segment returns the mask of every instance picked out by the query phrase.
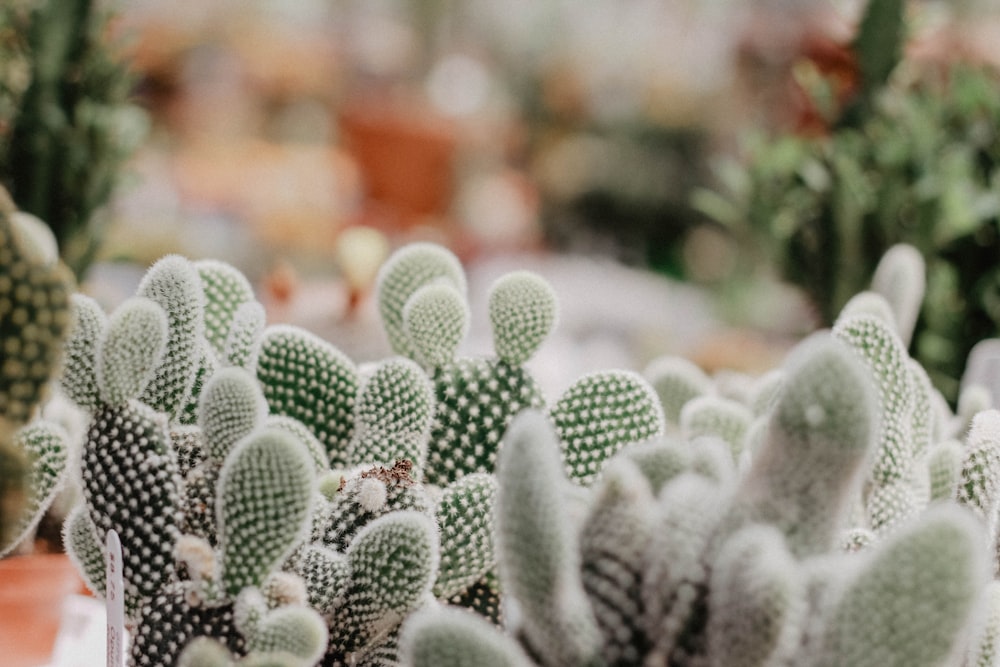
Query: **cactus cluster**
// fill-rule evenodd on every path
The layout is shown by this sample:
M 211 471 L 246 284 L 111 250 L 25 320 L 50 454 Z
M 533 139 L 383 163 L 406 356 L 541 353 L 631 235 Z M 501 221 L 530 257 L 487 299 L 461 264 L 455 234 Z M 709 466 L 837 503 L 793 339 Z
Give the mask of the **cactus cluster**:
M 405 623 L 400 638 L 402 663 L 413 667 L 476 665 L 703 665 L 707 667 L 810 665 L 974 666 L 994 664 L 996 653 L 996 554 L 1000 475 L 1000 418 L 979 386 L 970 387 L 960 412 L 953 415 L 905 347 L 913 296 L 873 292 L 848 304 L 833 329 L 801 342 L 781 368 L 761 377 L 709 376 L 683 360 L 664 357 L 651 364 L 645 373 L 662 404 L 666 432 L 655 437 L 637 438 L 603 460 L 596 480 L 582 489 L 565 465 L 563 436 L 544 412 L 529 409 L 513 420 L 498 454 L 494 524 L 499 581 L 506 606 L 517 610 L 502 627 L 452 606 L 428 605 Z
M 168 257 L 152 267 L 135 295 L 106 316 L 92 299 L 74 295 L 62 388 L 93 416 L 80 463 L 84 503 L 66 520 L 66 543 L 96 593 L 102 592 L 103 532 L 113 527 L 122 537 L 132 664 L 178 664 L 190 667 L 345 665 L 900 665 L 987 665 L 995 652 L 1000 453 L 1000 416 L 983 386 L 971 385 L 954 415 L 901 343 L 899 305 L 876 291 L 850 302 L 833 329 L 803 342 L 783 367 L 758 378 L 707 375 L 680 359 L 658 359 L 645 372 L 607 371 L 584 376 L 549 402 L 525 366 L 557 319 L 554 294 L 541 277 L 519 271 L 497 281 L 488 302 L 496 356 L 475 359 L 457 356 L 470 321 L 463 269 L 448 251 L 422 243 L 399 250 L 382 269 L 377 293 L 388 339 L 399 356 L 359 367 L 332 344 L 292 325 L 268 325 L 245 279 L 229 265 Z M 44 454 L 54 431 L 25 430 Z

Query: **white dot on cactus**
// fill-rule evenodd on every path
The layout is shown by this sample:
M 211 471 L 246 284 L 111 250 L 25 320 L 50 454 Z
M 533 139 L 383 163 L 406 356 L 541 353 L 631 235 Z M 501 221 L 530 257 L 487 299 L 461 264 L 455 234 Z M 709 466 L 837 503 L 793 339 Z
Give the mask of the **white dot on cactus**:
M 813 427 L 819 427 L 825 420 L 826 416 L 826 412 L 822 406 L 813 404 L 807 407 L 804 415 L 807 423 Z
M 378 511 L 384 507 L 387 501 L 387 489 L 384 483 L 380 480 L 373 477 L 369 477 L 362 480 L 359 486 L 357 498 L 360 505 L 365 509 L 372 512 Z

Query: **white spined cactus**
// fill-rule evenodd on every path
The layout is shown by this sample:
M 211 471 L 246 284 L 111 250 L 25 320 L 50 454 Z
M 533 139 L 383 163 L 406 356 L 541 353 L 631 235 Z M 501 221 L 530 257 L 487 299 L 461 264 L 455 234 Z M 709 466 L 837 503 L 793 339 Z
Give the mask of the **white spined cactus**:
M 95 364 L 95 373 L 101 401 L 108 405 L 122 405 L 140 395 L 154 377 L 166 349 L 168 335 L 166 314 L 160 306 L 147 298 L 133 297 L 125 302 L 112 313 L 99 346 L 100 351 Z
M 555 293 L 547 281 L 531 271 L 517 271 L 502 276 L 489 289 L 489 314 L 493 333 L 494 347 L 498 357 L 511 365 L 519 365 L 531 358 L 556 325 L 558 317 L 558 305 Z

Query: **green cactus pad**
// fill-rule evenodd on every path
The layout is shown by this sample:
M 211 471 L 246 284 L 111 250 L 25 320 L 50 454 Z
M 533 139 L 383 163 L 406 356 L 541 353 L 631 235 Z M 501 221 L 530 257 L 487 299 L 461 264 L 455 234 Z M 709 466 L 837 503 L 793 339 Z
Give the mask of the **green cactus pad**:
M 684 405 L 694 398 L 711 393 L 713 389 L 711 380 L 700 367 L 685 358 L 673 356 L 666 356 L 655 359 L 644 370 L 643 374 L 653 387 L 657 394 L 667 423 L 674 427 L 679 426 L 680 413 Z
M 307 607 L 289 605 L 270 611 L 261 619 L 247 643 L 249 651 L 263 653 L 286 653 L 300 658 L 304 665 L 314 665 L 326 651 L 328 635 L 326 624 L 316 611 Z
M 898 333 L 905 346 L 909 346 L 925 295 L 926 283 L 926 265 L 921 252 L 914 246 L 901 243 L 891 247 L 884 253 L 877 266 L 872 281 L 872 290 L 882 295 L 891 306 Z
M 71 298 L 71 322 L 65 343 L 64 365 L 60 378 L 60 385 L 66 396 L 82 408 L 95 409 L 99 403 L 99 395 L 96 378 L 96 357 L 107 326 L 107 316 L 95 300 L 81 294 L 74 294 Z
M 407 333 L 403 313 L 406 304 L 418 289 L 439 280 L 454 287 L 462 296 L 466 292 L 466 281 L 464 271 L 458 259 L 443 247 L 430 243 L 414 243 L 399 249 L 383 264 L 377 277 L 376 288 L 379 310 L 384 328 L 392 349 L 397 353 L 415 359 L 419 358 L 420 352 Z
M 845 528 L 849 503 L 859 494 L 865 464 L 873 447 L 876 419 L 868 376 L 849 348 L 827 334 L 817 334 L 800 345 L 786 363 L 786 384 L 772 417 L 766 440 L 746 476 L 739 492 L 738 514 L 742 521 L 772 523 L 785 534 L 790 551 L 797 556 L 824 552 L 832 549 L 839 535 Z
M 329 614 L 333 609 L 339 594 L 349 586 L 350 569 L 345 555 L 328 548 L 312 544 L 303 547 L 294 559 L 293 571 L 301 577 L 305 583 L 309 605 L 324 615 Z
M 204 330 L 204 297 L 199 276 L 193 264 L 180 256 L 168 256 L 158 261 L 147 271 L 137 290 L 137 296 L 147 297 L 158 304 L 166 312 L 168 321 L 168 339 L 166 351 L 154 378 L 140 398 L 144 402 L 176 419 L 182 415 L 196 378 L 196 372 L 201 359 Z
M 556 325 L 558 314 L 557 298 L 550 284 L 540 276 L 530 271 L 518 271 L 502 276 L 492 285 L 489 292 L 489 315 L 493 334 L 494 348 L 498 357 L 509 364 L 517 366 L 525 363 L 537 350 Z
M 707 664 L 711 667 L 761 667 L 787 660 L 797 646 L 805 603 L 806 581 L 797 564 L 786 548 L 782 533 L 768 526 L 756 525 L 745 528 L 729 537 L 714 561 L 709 585 L 708 620 L 706 628 Z
M 161 667 L 168 665 L 184 664 L 180 657 L 186 646 L 198 636 L 212 637 L 221 640 L 226 650 L 241 656 L 246 652 L 244 636 L 237 631 L 234 621 L 233 606 L 232 602 L 216 605 L 203 604 L 192 596 L 189 589 L 184 584 L 174 584 L 167 587 L 148 602 L 140 621 L 130 636 L 131 640 L 129 664 L 138 667 Z M 204 664 L 186 660 L 190 664 Z
M 420 480 L 434 411 L 434 398 L 433 387 L 425 374 L 417 364 L 405 358 L 396 358 L 381 362 L 363 384 L 355 406 L 355 423 L 354 436 L 348 448 L 347 460 L 351 465 L 374 464 L 392 465 L 396 460 L 405 459 L 412 463 L 410 474 L 413 479 Z
M 162 308 L 152 301 L 141 297 L 134 297 L 127 300 L 112 313 L 100 344 L 100 352 L 96 361 L 96 377 L 101 401 L 108 405 L 122 405 L 139 396 L 145 389 L 153 378 L 166 350 L 167 340 L 167 317 Z
M 496 479 L 491 475 L 483 473 L 474 473 L 457 481 L 445 489 L 437 503 L 435 513 L 441 536 L 441 562 L 433 592 L 437 598 L 451 598 L 474 585 L 496 566 L 493 534 L 494 530 L 493 511 L 496 494 Z
M 278 430 L 265 429 L 256 432 L 242 441 L 240 446 L 231 452 L 223 466 L 218 484 L 217 519 L 219 542 L 222 553 L 222 577 L 224 589 L 234 597 L 246 586 L 261 586 L 269 574 L 295 549 L 305 536 L 315 490 L 314 466 L 306 450 L 292 435 Z
M 973 420 L 966 441 L 966 452 L 961 471 L 961 481 L 958 488 L 958 500 L 987 521 L 994 521 L 1000 502 L 1000 411 L 991 409 L 979 413 Z
M 986 563 L 983 557 L 981 527 L 963 510 L 950 505 L 931 509 L 871 552 L 865 566 L 843 591 L 830 618 L 821 645 L 816 647 L 810 664 L 819 667 L 850 665 L 854 667 L 930 667 L 940 665 L 955 651 L 981 591 L 988 581 Z
M 935 445 L 929 450 L 927 458 L 927 465 L 930 483 L 929 501 L 956 499 L 958 490 L 965 453 L 962 444 L 955 440 L 947 440 Z
M 605 461 L 626 444 L 649 439 L 663 434 L 665 426 L 663 414 L 656 392 L 640 374 L 627 371 L 601 371 L 584 376 L 575 382 L 560 398 L 549 412 L 563 446 L 563 455 L 567 474 L 578 483 L 588 486 L 596 478 Z
M 68 556 L 82 577 L 88 589 L 99 597 L 105 597 L 106 577 L 106 560 L 102 544 L 97 535 L 97 530 L 90 518 L 86 506 L 79 503 L 67 516 L 63 524 L 63 542 Z
M 645 572 L 645 559 L 655 521 L 655 502 L 649 485 L 636 465 L 620 458 L 610 463 L 596 489 L 593 509 L 583 524 L 580 537 L 581 578 L 603 638 L 601 656 L 604 665 L 640 664 L 651 645 L 642 623 L 642 582 Z
M 55 423 L 35 420 L 15 433 L 15 444 L 27 453 L 29 462 L 28 487 L 27 501 L 21 511 L 11 533 L 11 539 L 0 543 L 0 558 L 19 544 L 27 535 L 31 534 L 52 502 L 55 496 L 63 486 L 68 474 L 69 444 L 69 435 Z
M 355 538 L 347 551 L 351 582 L 342 597 L 342 604 L 332 612 L 331 635 L 328 656 L 342 656 L 374 643 L 392 631 L 405 615 L 413 611 L 430 592 L 437 571 L 439 554 L 437 530 L 432 520 L 424 514 L 410 511 L 400 511 L 383 516 L 369 523 Z
M 97 412 L 92 422 L 82 456 L 82 486 L 90 517 L 102 539 L 108 530 L 114 529 L 120 536 L 123 547 L 126 615 L 135 619 L 144 600 L 153 596 L 174 576 L 173 547 L 181 517 L 180 480 L 177 465 L 161 415 L 147 406 L 134 401 L 122 406 L 107 406 Z
M 241 272 L 227 263 L 216 260 L 200 260 L 193 263 L 199 275 L 205 298 L 204 320 L 205 324 L 205 336 L 214 349 L 215 353 L 221 357 L 226 352 L 226 345 L 235 313 L 245 304 L 254 300 L 253 288 Z
M 517 600 L 524 618 L 525 641 L 541 656 L 546 664 L 585 665 L 595 661 L 599 653 L 600 633 L 581 581 L 577 531 L 570 518 L 559 484 L 566 484 L 559 455 L 559 442 L 551 424 L 544 414 L 527 409 L 515 419 L 508 430 L 499 457 L 497 473 L 499 485 L 496 508 L 498 565 L 505 592 Z
M 243 367 L 252 370 L 256 365 L 256 354 L 260 339 L 266 324 L 266 312 L 263 306 L 254 300 L 242 304 L 234 313 L 221 357 L 227 365 Z
M 261 383 L 271 413 L 295 418 L 309 428 L 326 449 L 331 465 L 338 468 L 346 465 L 346 452 L 355 427 L 353 414 L 359 383 L 358 373 L 354 363 L 333 345 L 302 329 L 287 325 L 278 325 L 267 328 L 263 335 L 257 360 L 256 373 Z
M 848 343 L 864 361 L 869 370 L 877 391 L 878 411 L 881 415 L 878 451 L 871 474 L 874 481 L 881 484 L 906 477 L 915 455 L 911 431 L 916 392 L 914 386 L 907 353 L 900 339 L 890 325 L 870 315 L 860 315 L 838 320 L 833 330 L 834 336 Z
M 283 430 L 292 434 L 305 446 L 311 457 L 315 466 L 317 475 L 322 475 L 330 472 L 329 461 L 326 450 L 309 428 L 296 419 L 283 415 L 268 415 L 264 422 L 267 427 Z
M 689 401 L 680 412 L 680 432 L 686 439 L 693 440 L 699 437 L 710 436 L 720 438 L 728 444 L 734 461 L 738 461 L 743 451 L 744 440 L 754 415 L 747 407 L 733 400 L 715 396 L 700 396 Z
M 411 466 L 407 460 L 399 460 L 392 466 L 362 466 L 347 473 L 325 512 L 317 518 L 313 541 L 344 552 L 358 533 L 373 520 L 386 514 L 400 510 L 411 510 L 433 517 L 433 504 L 425 488 L 410 477 Z
M 513 418 L 523 409 L 544 407 L 544 401 L 540 386 L 526 370 L 495 359 L 462 359 L 434 370 L 432 378 L 435 386 L 436 408 L 428 450 L 424 482 L 443 487 L 467 474 L 482 472 L 492 473 L 496 465 L 497 452 L 505 431 Z
M 203 434 L 204 450 L 206 458 L 222 463 L 235 444 L 261 424 L 267 413 L 267 406 L 256 377 L 241 368 L 232 367 L 219 370 L 209 379 L 201 393 L 198 422 Z
M 416 351 L 416 359 L 428 367 L 437 367 L 454 360 L 457 348 L 468 332 L 470 316 L 468 306 L 463 294 L 449 282 L 435 282 L 417 289 L 407 301 L 402 313 L 404 329 L 410 342 Z
M 57 374 L 63 354 L 62 340 L 70 323 L 69 301 L 73 278 L 66 267 L 35 252 L 17 232 L 18 221 L 15 214 L 5 206 L 0 212 L 0 428 L 15 428 L 29 421 L 34 409 L 44 397 L 50 380 Z

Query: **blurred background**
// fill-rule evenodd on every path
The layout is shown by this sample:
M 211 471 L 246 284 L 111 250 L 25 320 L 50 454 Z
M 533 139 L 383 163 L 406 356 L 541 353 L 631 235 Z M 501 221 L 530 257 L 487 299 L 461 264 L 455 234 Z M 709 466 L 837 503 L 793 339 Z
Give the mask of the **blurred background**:
M 532 268 L 552 280 L 562 303 L 561 339 L 541 358 L 553 386 L 599 366 L 640 367 L 662 353 L 684 354 L 707 369 L 758 372 L 773 366 L 790 343 L 829 322 L 848 295 L 866 286 L 879 256 L 892 243 L 910 241 L 926 254 L 935 311 L 922 316 L 914 349 L 935 362 L 935 382 L 948 395 L 955 390 L 971 342 L 995 334 L 1000 316 L 997 231 L 1000 94 L 992 69 L 1000 62 L 1000 15 L 987 2 L 814 0 L 194 0 L 8 0 L 0 23 L 0 175 L 20 206 L 62 230 L 62 249 L 85 289 L 109 304 L 130 294 L 145 267 L 166 253 L 223 259 L 247 273 L 269 310 L 269 321 L 305 325 L 362 361 L 387 355 L 369 296 L 378 266 L 392 249 L 415 239 L 439 241 L 467 264 L 474 309 L 492 279 L 509 268 Z M 469 352 L 488 352 L 489 342 L 473 336 Z

